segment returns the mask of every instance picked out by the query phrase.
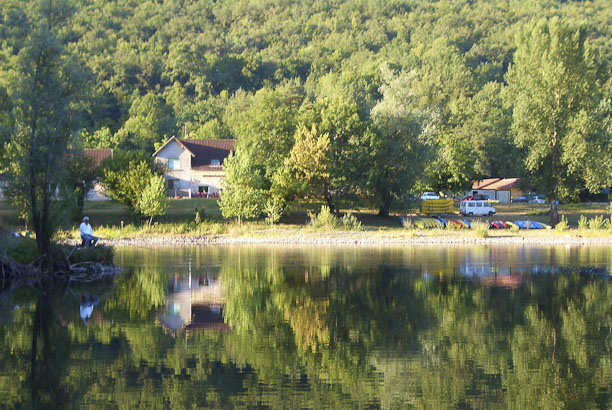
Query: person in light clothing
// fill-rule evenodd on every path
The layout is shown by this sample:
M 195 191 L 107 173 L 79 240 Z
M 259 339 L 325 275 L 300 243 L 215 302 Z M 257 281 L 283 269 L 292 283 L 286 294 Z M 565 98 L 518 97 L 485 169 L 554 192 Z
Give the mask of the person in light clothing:
M 95 246 L 99 238 L 93 236 L 93 231 L 91 226 L 89 223 L 89 219 L 86 215 L 80 225 L 80 235 L 84 242 L 84 247 L 86 248 Z

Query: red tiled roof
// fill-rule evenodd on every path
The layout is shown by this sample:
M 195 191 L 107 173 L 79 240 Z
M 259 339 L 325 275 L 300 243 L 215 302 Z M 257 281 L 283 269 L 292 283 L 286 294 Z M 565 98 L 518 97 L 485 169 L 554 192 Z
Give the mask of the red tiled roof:
M 176 139 L 195 156 L 191 160 L 192 170 L 222 170 L 222 165 L 224 160 L 234 149 L 235 139 L 201 140 L 194 140 Z M 212 165 L 210 161 L 214 159 L 219 160 L 220 165 Z
M 474 181 L 473 186 L 472 184 L 472 189 L 482 189 L 492 183 L 500 180 L 500 178 L 487 178 L 489 179 L 484 179 L 480 181 Z
M 519 178 L 490 178 L 488 179 L 484 179 L 480 181 L 475 181 L 473 184 L 472 189 L 487 190 L 496 190 L 509 189 L 518 187 Z
M 509 189 L 518 187 L 519 178 L 503 178 L 505 179 L 501 179 L 498 181 L 494 182 L 486 187 L 486 189 L 498 190 Z
M 105 158 L 113 157 L 113 149 L 84 149 L 83 152 L 84 156 L 92 160 L 92 167 L 96 167 L 100 166 L 102 160 L 107 159 Z

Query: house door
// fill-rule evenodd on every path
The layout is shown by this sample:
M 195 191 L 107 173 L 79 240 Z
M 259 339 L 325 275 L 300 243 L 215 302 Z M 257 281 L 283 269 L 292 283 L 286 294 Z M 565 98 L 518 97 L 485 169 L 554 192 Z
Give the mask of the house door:
M 209 186 L 198 186 L 198 196 L 201 197 L 207 197 L 208 195 L 209 190 Z

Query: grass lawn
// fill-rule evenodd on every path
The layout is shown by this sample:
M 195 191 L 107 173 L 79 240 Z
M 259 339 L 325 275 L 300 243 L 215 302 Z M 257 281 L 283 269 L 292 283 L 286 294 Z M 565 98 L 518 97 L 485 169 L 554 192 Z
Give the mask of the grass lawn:
M 122 205 L 110 201 L 90 202 L 85 203 L 84 214 L 89 217 L 97 235 L 104 238 L 162 235 L 203 235 L 226 234 L 241 236 L 257 235 L 257 232 L 275 233 L 279 235 L 296 233 L 312 229 L 308 226 L 309 212 L 318 212 L 322 204 L 309 202 L 299 202 L 291 205 L 279 224 L 273 228 L 265 224 L 263 220 L 249 222 L 240 227 L 222 218 L 216 199 L 191 198 L 170 200 L 170 205 L 166 215 L 154 218 L 154 226 L 148 230 L 144 225 L 144 220 L 130 215 Z M 547 223 L 549 206 L 518 203 L 511 204 L 495 204 L 498 213 L 491 217 L 474 217 L 465 219 L 487 223 L 492 220 L 531 220 Z M 404 236 L 406 232 L 399 220 L 398 216 L 419 217 L 418 213 L 397 212 L 389 218 L 378 217 L 375 210 L 350 210 L 361 223 L 363 231 L 376 231 L 386 235 L 390 234 Z M 559 214 L 567 219 L 571 228 L 577 228 L 579 218 L 583 215 L 589 219 L 599 216 L 609 217 L 607 204 L 580 203 L 559 205 Z M 0 225 L 9 230 L 23 230 L 23 225 L 18 219 L 16 210 L 6 201 L 0 201 Z M 59 233 L 59 237 L 77 237 L 80 220 L 67 223 Z M 196 207 L 200 212 L 202 223 L 196 225 L 195 220 Z M 458 209 L 459 204 L 456 202 L 456 216 L 460 217 Z M 422 233 L 427 236 L 436 232 Z

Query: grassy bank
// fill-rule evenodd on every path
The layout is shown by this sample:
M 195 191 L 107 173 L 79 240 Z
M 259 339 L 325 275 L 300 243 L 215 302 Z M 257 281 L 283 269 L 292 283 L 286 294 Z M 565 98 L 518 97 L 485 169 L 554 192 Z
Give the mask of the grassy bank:
M 609 218 L 607 204 L 569 204 L 560 206 L 560 215 L 568 221 L 568 228 L 564 230 L 531 231 L 489 230 L 485 228 L 490 220 L 530 220 L 548 223 L 548 206 L 527 204 L 496 204 L 497 215 L 489 217 L 464 218 L 476 223 L 477 228 L 470 231 L 455 231 L 443 229 L 407 229 L 402 226 L 399 217 L 415 218 L 421 216 L 416 213 L 398 212 L 388 218 L 377 217 L 375 211 L 361 210 L 342 210 L 351 213 L 355 216 L 359 226 L 348 227 L 339 222 L 338 226 L 323 225 L 316 227 L 310 224 L 309 212 L 319 212 L 320 204 L 303 202 L 295 204 L 287 211 L 278 225 L 268 226 L 263 220 L 249 221 L 240 226 L 231 221 L 223 220 L 216 199 L 189 199 L 171 200 L 167 214 L 155 219 L 153 225 L 149 228 L 140 220 L 129 214 L 121 205 L 111 202 L 87 202 L 83 213 L 89 216 L 97 236 L 108 239 L 129 238 L 145 238 L 153 236 L 216 236 L 247 237 L 282 236 L 293 237 L 304 235 L 318 235 L 322 233 L 357 231 L 372 237 L 407 238 L 413 237 L 442 236 L 504 237 L 511 236 L 557 236 L 570 234 L 588 237 L 601 237 L 610 235 L 610 230 L 607 224 L 598 229 L 588 229 L 588 222 L 596 218 L 604 221 Z M 10 230 L 20 231 L 24 229 L 18 220 L 16 211 L 5 201 L 0 201 L 0 217 L 4 226 Z M 78 226 L 80 221 L 68 222 L 58 234 L 58 239 L 78 238 Z M 580 219 L 587 224 L 578 229 Z M 196 219 L 196 209 L 200 216 Z M 460 217 L 457 210 L 456 217 Z

